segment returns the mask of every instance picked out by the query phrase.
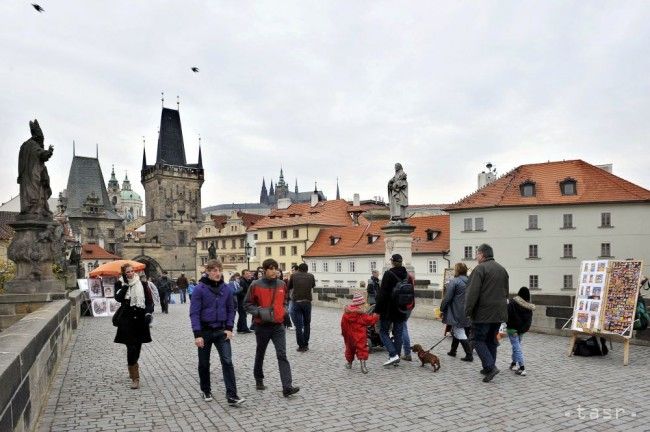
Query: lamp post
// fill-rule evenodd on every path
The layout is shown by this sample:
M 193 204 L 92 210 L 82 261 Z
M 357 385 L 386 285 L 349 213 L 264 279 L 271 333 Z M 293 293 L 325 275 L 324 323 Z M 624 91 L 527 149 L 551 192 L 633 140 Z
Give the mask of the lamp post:
M 250 270 L 250 252 L 252 248 L 252 247 L 247 241 L 244 247 L 247 261 L 247 270 Z

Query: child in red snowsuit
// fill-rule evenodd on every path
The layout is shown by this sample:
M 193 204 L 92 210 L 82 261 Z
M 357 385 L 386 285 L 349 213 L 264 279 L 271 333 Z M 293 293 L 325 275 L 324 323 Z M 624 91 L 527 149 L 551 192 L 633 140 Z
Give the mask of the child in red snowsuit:
M 379 315 L 365 313 L 362 307 L 365 303 L 364 297 L 360 294 L 355 294 L 351 304 L 347 306 L 341 320 L 341 329 L 345 344 L 345 357 L 347 361 L 346 368 L 351 369 L 355 354 L 360 361 L 362 373 L 366 374 L 368 371 L 366 364 L 369 354 L 367 343 L 367 339 L 366 326 L 373 325 L 379 320 Z

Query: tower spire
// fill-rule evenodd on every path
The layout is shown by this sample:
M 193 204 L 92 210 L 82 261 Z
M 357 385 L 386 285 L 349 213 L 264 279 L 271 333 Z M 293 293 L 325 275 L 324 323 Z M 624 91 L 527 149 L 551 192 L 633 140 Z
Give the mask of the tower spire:
M 163 109 L 164 107 L 164 92 L 161 92 L 161 103 Z
M 96 159 L 98 159 L 98 143 L 96 143 Z
M 202 166 L 202 160 L 201 143 L 201 137 L 200 134 L 198 139 L 199 141 L 198 164 L 199 169 L 200 168 L 204 168 Z
M 73 140 L 73 159 L 75 155 L 75 140 Z
M 295 186 L 294 191 L 297 195 L 299 192 L 297 180 L 297 177 L 295 180 Z
M 142 170 L 146 169 L 146 151 L 145 138 L 143 135 L 143 155 L 142 166 Z
M 339 185 L 338 180 L 338 176 L 336 179 L 337 188 L 336 189 L 336 199 L 338 200 L 342 199 L 340 197 Z
M 180 111 L 180 100 L 178 94 L 177 97 L 177 110 Z

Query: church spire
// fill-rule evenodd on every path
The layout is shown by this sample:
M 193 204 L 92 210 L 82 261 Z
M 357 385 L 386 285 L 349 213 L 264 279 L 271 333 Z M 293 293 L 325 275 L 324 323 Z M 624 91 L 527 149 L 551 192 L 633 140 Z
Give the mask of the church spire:
M 202 160 L 201 143 L 201 138 L 199 134 L 199 144 L 198 161 L 198 166 L 199 168 L 203 168 L 202 165 Z
M 336 189 L 336 199 L 338 200 L 342 199 L 340 197 L 339 185 L 338 180 L 338 176 L 336 179 L 337 188 Z
M 146 157 L 146 152 L 145 139 L 143 135 L 143 153 L 142 166 L 142 170 L 145 170 L 147 166 Z
M 119 184 L 117 179 L 115 175 L 114 166 L 113 164 L 112 166 L 111 177 L 108 183 L 108 188 L 111 189 L 119 189 Z
M 271 182 L 269 192 L 269 196 L 273 196 L 275 195 L 275 191 L 273 183 L 273 180 L 271 180 Z
M 260 203 L 263 204 L 268 204 L 268 196 L 267 189 L 265 184 L 265 180 L 263 177 L 263 181 L 261 189 L 260 198 Z
M 297 180 L 297 177 L 295 180 L 295 187 L 294 191 L 297 195 L 299 192 Z

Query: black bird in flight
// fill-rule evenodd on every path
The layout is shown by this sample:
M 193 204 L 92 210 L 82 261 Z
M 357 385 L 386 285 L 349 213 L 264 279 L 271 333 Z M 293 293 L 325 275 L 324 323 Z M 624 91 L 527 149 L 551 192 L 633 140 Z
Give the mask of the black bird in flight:
M 36 11 L 38 11 L 40 13 L 44 12 L 44 10 L 40 5 L 36 4 L 32 4 L 32 5 Z
M 198 73 L 199 72 L 199 68 L 197 67 L 192 67 L 191 69 L 194 73 Z

